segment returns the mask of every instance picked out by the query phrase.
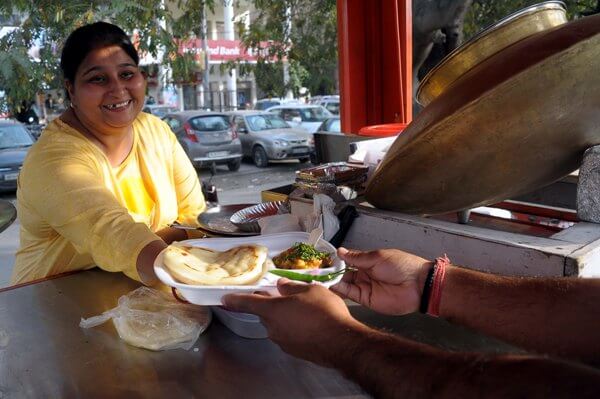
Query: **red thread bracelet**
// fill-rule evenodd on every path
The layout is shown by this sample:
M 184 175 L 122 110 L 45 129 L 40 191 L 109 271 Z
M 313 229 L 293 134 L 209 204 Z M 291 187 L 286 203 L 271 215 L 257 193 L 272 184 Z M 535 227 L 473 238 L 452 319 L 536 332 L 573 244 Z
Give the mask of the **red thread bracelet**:
M 445 256 L 436 258 L 435 265 L 435 272 L 433 277 L 433 281 L 428 305 L 427 314 L 437 317 L 439 316 L 439 312 L 441 299 L 441 295 L 443 287 L 445 277 L 446 267 L 450 265 L 450 261 L 446 254 Z

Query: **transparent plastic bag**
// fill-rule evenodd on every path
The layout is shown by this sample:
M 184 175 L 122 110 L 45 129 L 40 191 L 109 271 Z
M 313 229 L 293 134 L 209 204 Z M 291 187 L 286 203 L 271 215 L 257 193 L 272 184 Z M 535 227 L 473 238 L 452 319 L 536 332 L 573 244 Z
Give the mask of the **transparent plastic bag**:
M 195 305 L 180 303 L 167 294 L 147 287 L 141 287 L 119 298 L 117 307 L 109 310 L 100 315 L 81 320 L 80 327 L 89 328 L 102 324 L 111 319 L 120 337 L 129 344 L 138 347 L 157 351 L 181 348 L 187 350 L 191 348 L 200 335 L 209 326 L 211 319 L 211 312 L 209 308 Z

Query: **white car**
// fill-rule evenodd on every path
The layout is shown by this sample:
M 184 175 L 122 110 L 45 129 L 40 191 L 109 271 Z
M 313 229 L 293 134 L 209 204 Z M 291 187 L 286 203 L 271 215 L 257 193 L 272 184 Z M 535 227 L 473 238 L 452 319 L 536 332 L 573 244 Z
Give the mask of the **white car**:
M 309 104 L 320 105 L 326 108 L 327 110 L 336 115 L 339 115 L 340 101 L 340 95 L 326 95 L 324 96 L 317 96 L 313 97 L 309 100 Z
M 339 99 L 331 99 L 327 100 L 323 100 L 318 104 L 324 107 L 333 114 L 335 115 L 339 115 L 340 103 Z
M 279 105 L 290 104 L 296 104 L 300 102 L 295 99 L 273 98 L 263 98 L 265 99 L 258 100 L 254 106 L 254 110 L 265 110 L 271 107 Z
M 325 120 L 333 116 L 329 111 L 320 105 L 298 104 L 286 104 L 288 105 L 283 105 L 271 107 L 266 110 L 268 112 L 274 113 L 278 115 L 293 127 L 298 127 L 303 129 L 310 133 L 315 133 Z
M 156 104 L 146 104 L 142 111 L 156 116 L 162 119 L 166 115 L 170 113 L 177 112 L 180 110 L 177 107 L 168 105 Z

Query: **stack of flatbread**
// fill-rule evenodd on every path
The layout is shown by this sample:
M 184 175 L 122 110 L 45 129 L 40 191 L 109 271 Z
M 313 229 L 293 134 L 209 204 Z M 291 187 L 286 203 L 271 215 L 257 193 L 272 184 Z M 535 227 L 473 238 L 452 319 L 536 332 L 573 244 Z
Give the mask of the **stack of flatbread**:
M 187 284 L 200 285 L 250 285 L 258 282 L 272 265 L 272 261 L 267 257 L 269 249 L 260 245 L 246 245 L 238 246 L 222 252 L 206 248 L 188 246 L 177 243 L 165 249 L 163 264 L 176 280 Z

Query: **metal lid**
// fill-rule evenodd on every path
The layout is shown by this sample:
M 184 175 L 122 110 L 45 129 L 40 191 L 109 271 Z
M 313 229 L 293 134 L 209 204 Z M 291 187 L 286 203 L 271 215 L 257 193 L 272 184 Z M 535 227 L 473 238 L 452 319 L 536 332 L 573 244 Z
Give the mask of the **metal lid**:
M 543 3 L 536 4 L 513 13 L 483 30 L 468 41 L 448 54 L 440 63 L 428 72 L 421 82 L 416 93 L 416 98 L 419 103 L 425 106 L 442 93 L 459 78 L 475 66 L 494 54 L 511 45 L 534 34 L 556 27 L 567 22 L 566 7 L 562 1 L 548 1 Z

